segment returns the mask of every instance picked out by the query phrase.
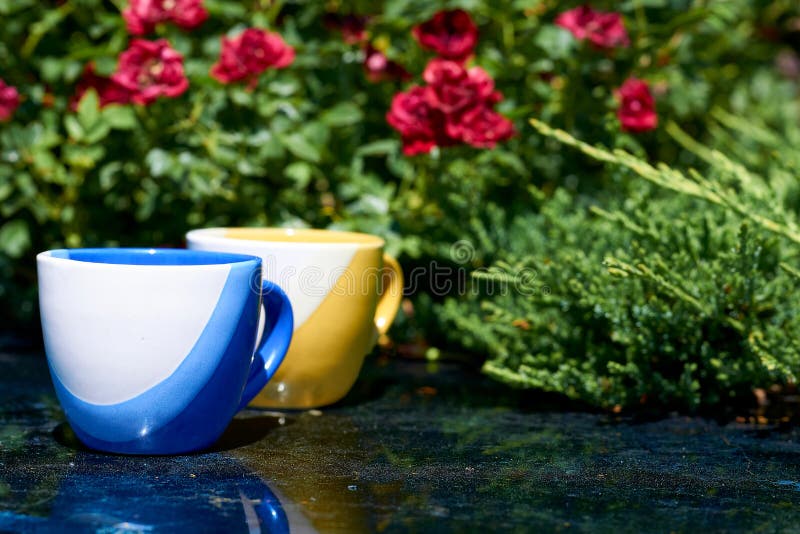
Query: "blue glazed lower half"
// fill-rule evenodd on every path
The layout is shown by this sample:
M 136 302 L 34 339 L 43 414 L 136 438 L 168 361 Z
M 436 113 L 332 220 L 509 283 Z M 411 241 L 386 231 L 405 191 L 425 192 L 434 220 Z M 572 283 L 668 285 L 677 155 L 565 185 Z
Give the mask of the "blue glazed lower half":
M 173 374 L 149 390 L 128 401 L 112 405 L 94 405 L 77 398 L 68 391 L 51 368 L 51 374 L 57 395 L 72 428 L 82 442 L 92 449 L 125 454 L 173 454 L 201 450 L 209 447 L 218 439 L 235 414 L 248 375 L 257 333 L 260 295 L 249 286 L 255 271 L 252 262 L 233 264 L 217 305 L 207 325 L 193 348 Z

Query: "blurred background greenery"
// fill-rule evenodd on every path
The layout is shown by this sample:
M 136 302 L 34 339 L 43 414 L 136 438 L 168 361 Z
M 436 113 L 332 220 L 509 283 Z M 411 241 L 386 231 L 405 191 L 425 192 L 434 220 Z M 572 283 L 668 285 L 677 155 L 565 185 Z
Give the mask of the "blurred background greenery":
M 593 8 L 620 12 L 631 41 L 628 47 L 601 51 L 554 24 L 555 17 L 580 3 L 533 0 L 434 2 L 395 0 L 383 2 L 252 1 L 205 0 L 210 18 L 191 32 L 164 23 L 153 32 L 183 54 L 190 87 L 183 95 L 144 106 L 100 106 L 91 91 L 75 107 L 76 86 L 90 61 L 99 75 L 110 75 L 130 38 L 120 13 L 127 0 L 0 0 L 0 78 L 19 89 L 23 100 L 10 121 L 0 124 L 0 311 L 3 328 L 24 337 L 38 337 L 34 253 L 62 246 L 145 245 L 182 246 L 184 232 L 195 227 L 240 225 L 303 226 L 357 230 L 381 235 L 407 271 L 432 263 L 452 267 L 454 283 L 476 270 L 476 291 L 444 295 L 423 283 L 411 292 L 392 334 L 397 350 L 434 359 L 455 353 L 507 384 L 555 391 L 609 409 L 636 407 L 690 410 L 751 402 L 753 388 L 793 384 L 800 357 L 800 310 L 791 291 L 796 287 L 798 190 L 800 9 L 792 0 L 633 0 L 593 3 Z M 513 121 L 518 135 L 493 149 L 449 147 L 412 157 L 402 155 L 400 139 L 384 119 L 395 93 L 417 83 L 431 55 L 412 38 L 411 29 L 441 9 L 460 7 L 470 13 L 480 32 L 472 63 L 486 69 L 505 98 L 495 108 Z M 207 74 L 220 53 L 220 36 L 251 26 L 277 31 L 298 54 L 291 67 L 265 72 L 255 87 L 221 84 Z M 408 70 L 412 80 L 369 81 L 364 65 L 364 44 L 349 44 L 325 21 L 336 15 L 368 15 L 366 42 Z M 655 98 L 660 127 L 638 135 L 620 130 L 615 91 L 631 75 L 647 81 Z M 527 290 L 493 295 L 484 283 L 516 280 L 524 272 Z M 454 257 L 454 243 L 469 243 L 469 257 Z M 625 153 L 594 152 L 577 139 Z M 647 163 L 667 162 L 672 169 L 647 171 Z M 532 116 L 543 123 L 536 129 L 527 123 Z M 548 124 L 573 136 L 553 134 Z

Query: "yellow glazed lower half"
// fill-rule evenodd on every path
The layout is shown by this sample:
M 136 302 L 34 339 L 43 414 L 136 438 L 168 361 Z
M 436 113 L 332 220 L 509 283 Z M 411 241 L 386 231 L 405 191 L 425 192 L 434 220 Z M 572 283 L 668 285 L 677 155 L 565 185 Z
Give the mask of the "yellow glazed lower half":
M 394 319 L 402 297 L 402 271 L 394 259 L 383 253 L 383 241 L 379 238 L 365 234 L 319 230 L 297 230 L 242 228 L 224 229 L 224 238 L 242 243 L 258 241 L 276 244 L 275 255 L 281 254 L 281 247 L 293 244 L 318 247 L 323 254 L 327 246 L 335 247 L 339 243 L 357 246 L 347 267 L 336 272 L 338 279 L 322 301 L 295 330 L 289 349 L 282 364 L 265 389 L 251 402 L 252 406 L 267 408 L 308 408 L 328 405 L 344 397 L 356 381 L 366 355 L 371 351 L 379 335 L 385 334 Z M 315 265 L 296 265 L 298 271 Z M 269 270 L 265 264 L 265 276 Z M 280 279 L 274 281 L 280 285 Z

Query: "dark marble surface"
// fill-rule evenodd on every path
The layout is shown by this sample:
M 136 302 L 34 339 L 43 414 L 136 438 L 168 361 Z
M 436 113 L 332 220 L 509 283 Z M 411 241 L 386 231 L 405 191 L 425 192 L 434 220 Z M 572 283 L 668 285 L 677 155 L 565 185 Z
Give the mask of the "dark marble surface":
M 693 532 L 698 531 L 796 531 L 800 530 L 800 430 L 757 428 L 675 416 L 656 421 L 640 422 L 587 413 L 562 411 L 536 397 L 512 392 L 456 367 L 371 358 L 352 394 L 340 405 L 317 411 L 284 414 L 249 411 L 239 415 L 213 452 L 181 457 L 128 457 L 98 454 L 81 449 L 63 421 L 42 356 L 0 353 L 0 531 L 67 532 L 156 532 L 161 531 L 320 532 L 471 531 L 492 530 Z

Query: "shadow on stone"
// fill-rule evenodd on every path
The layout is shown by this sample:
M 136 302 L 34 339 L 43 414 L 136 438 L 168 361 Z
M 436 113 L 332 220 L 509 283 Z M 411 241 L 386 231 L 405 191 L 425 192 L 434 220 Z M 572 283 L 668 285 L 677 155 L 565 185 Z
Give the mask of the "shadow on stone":
M 432 364 L 414 360 L 379 358 L 367 358 L 358 380 L 347 395 L 341 400 L 327 408 L 351 408 L 388 398 L 422 398 L 435 396 L 441 402 L 474 408 L 489 408 L 506 407 L 529 413 L 578 411 L 593 413 L 603 412 L 581 401 L 573 400 L 562 394 L 529 389 L 515 389 L 490 379 L 473 368 L 460 362 L 441 362 Z
M 188 454 L 188 455 L 227 451 L 257 442 L 267 435 L 270 431 L 293 423 L 293 418 L 270 414 L 234 418 L 218 441 L 211 448 Z M 107 454 L 117 456 L 113 453 L 106 453 L 86 447 L 78 438 L 68 423 L 64 422 L 57 425 L 52 432 L 53 437 L 57 443 L 72 450 L 84 452 Z
M 211 448 L 203 452 L 222 452 L 252 444 L 262 439 L 271 431 L 294 423 L 294 418 L 277 414 L 266 414 L 262 415 L 254 415 L 240 416 L 233 419 L 221 437 Z
M 77 451 L 90 452 L 95 452 L 92 450 L 85 446 L 78 438 L 68 423 L 62 422 L 56 426 L 52 432 L 53 437 L 58 444 Z

